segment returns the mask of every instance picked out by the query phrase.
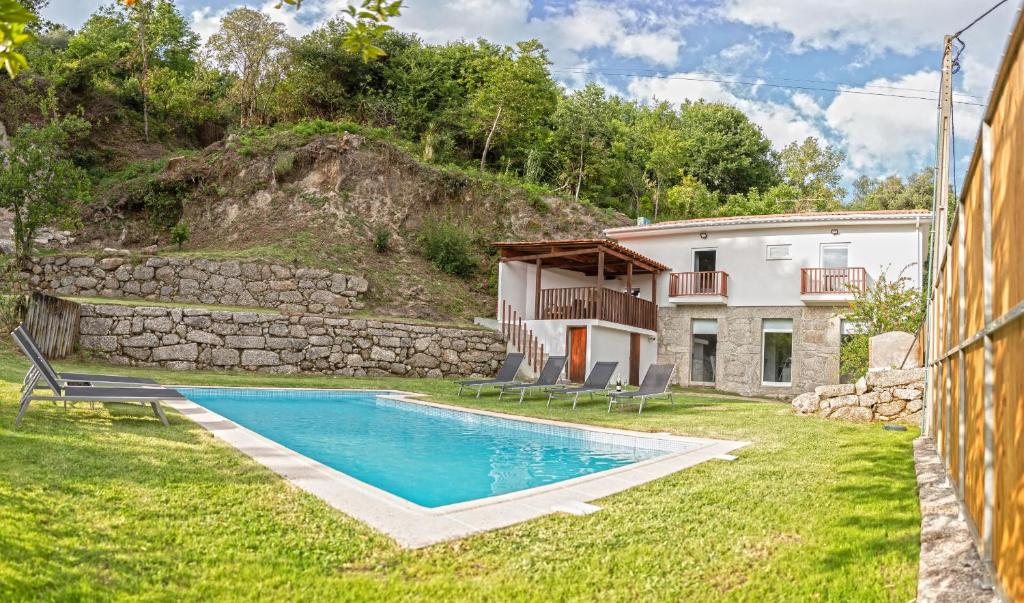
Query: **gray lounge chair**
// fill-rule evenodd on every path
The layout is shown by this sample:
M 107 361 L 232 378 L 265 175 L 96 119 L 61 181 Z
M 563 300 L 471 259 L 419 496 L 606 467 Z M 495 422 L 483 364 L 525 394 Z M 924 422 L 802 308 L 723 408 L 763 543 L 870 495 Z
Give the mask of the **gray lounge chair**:
M 143 385 L 118 387 L 76 386 L 63 384 L 49 366 L 33 348 L 25 344 L 19 334 L 12 333 L 16 343 L 30 360 L 42 379 L 45 386 L 52 391 L 54 395 L 36 395 L 33 388 L 23 393 L 20 402 L 19 410 L 14 423 L 15 428 L 19 427 L 23 417 L 32 401 L 71 402 L 98 402 L 149 405 L 156 416 L 166 426 L 170 426 L 159 402 L 163 400 L 182 400 L 186 398 L 175 390 L 170 388 Z
M 573 397 L 573 409 L 576 408 L 580 394 L 589 394 L 592 400 L 594 392 L 605 392 L 618 365 L 618 362 L 596 362 L 582 386 L 574 387 L 558 387 L 549 389 L 548 407 L 553 397 Z
M 500 386 L 514 383 L 522 363 L 525 357 L 524 353 L 509 353 L 498 370 L 494 378 L 490 379 L 485 379 L 465 380 L 457 382 L 460 387 L 458 396 L 461 396 L 465 387 L 477 387 L 477 396 L 475 397 L 479 398 L 483 388 L 487 386 Z
M 545 363 L 537 380 L 531 383 L 519 383 L 500 386 L 499 400 L 507 390 L 512 391 L 516 390 L 520 391 L 519 402 L 522 403 L 525 394 L 528 390 L 547 388 L 556 385 L 564 369 L 566 362 L 566 356 L 550 356 Z
M 656 364 L 650 366 L 638 390 L 626 392 L 609 392 L 609 413 L 614 403 L 623 403 L 627 400 L 639 399 L 640 403 L 638 414 L 642 412 L 646 400 L 654 397 L 666 395 L 670 402 L 674 403 L 672 394 L 669 390 L 669 383 L 674 366 L 670 364 Z
M 45 365 L 50 373 L 56 376 L 58 382 L 63 385 L 157 385 L 155 380 L 137 377 L 78 373 L 58 373 L 42 353 L 34 340 L 23 325 L 19 325 L 11 334 L 15 339 L 20 341 L 21 347 L 28 347 L 43 365 Z M 22 394 L 35 388 L 41 376 L 36 366 L 32 364 L 23 381 Z

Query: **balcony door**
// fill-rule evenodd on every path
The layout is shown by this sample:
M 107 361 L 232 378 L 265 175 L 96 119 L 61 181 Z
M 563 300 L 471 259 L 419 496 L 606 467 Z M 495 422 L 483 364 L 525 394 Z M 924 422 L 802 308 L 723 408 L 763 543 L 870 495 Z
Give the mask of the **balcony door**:
M 823 288 L 824 292 L 846 293 L 849 280 L 849 246 L 845 244 L 822 244 L 821 249 L 821 267 L 825 269 L 823 273 Z
M 693 251 L 693 271 L 699 273 L 711 273 L 717 270 L 716 264 L 717 254 L 716 249 L 697 249 Z M 713 275 L 697 276 L 695 285 L 696 293 L 700 294 L 705 293 L 714 293 L 716 284 Z

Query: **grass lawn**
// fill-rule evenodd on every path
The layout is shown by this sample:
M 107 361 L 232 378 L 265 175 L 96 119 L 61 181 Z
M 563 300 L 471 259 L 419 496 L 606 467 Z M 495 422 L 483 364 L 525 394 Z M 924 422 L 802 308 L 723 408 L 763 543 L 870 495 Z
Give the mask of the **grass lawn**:
M 458 541 L 410 551 L 293 487 L 171 410 L 169 430 L 143 409 L 129 406 L 65 411 L 42 403 L 32 407 L 19 431 L 11 432 L 16 396 L 26 364 L 5 347 L 0 358 L 0 600 L 452 600 L 909 601 L 915 596 L 918 555 L 919 517 L 911 448 L 916 431 L 888 432 L 875 425 L 854 425 L 793 416 L 782 403 L 731 401 L 687 395 L 675 407 L 656 401 L 643 413 L 606 410 L 601 403 L 584 404 L 573 413 L 565 403 L 547 410 L 539 400 L 525 403 L 455 397 L 450 381 L 389 378 L 373 379 L 260 376 L 232 373 L 119 370 L 125 373 L 150 374 L 167 383 L 394 388 L 429 393 L 434 400 L 507 412 L 633 429 L 752 441 L 735 462 L 712 461 L 596 502 L 603 510 L 588 516 L 553 515 Z M 113 367 L 82 362 L 58 363 L 61 368 L 113 372 Z

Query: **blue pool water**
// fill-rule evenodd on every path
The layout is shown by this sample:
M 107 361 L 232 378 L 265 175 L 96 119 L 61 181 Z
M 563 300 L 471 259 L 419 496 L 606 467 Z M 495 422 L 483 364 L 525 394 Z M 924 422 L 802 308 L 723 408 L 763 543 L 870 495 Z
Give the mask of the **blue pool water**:
M 596 442 L 592 432 L 564 427 L 547 426 L 379 398 L 376 392 L 194 388 L 178 388 L 183 395 L 200 405 L 297 452 L 369 484 L 425 507 L 434 507 L 508 493 L 599 472 L 665 454 L 663 450 Z

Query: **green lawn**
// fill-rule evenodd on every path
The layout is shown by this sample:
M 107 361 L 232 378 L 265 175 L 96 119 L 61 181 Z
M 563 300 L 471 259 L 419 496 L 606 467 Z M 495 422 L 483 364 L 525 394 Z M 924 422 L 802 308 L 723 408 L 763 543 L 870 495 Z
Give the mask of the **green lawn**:
M 559 600 L 908 601 L 915 596 L 920 520 L 910 443 L 917 431 L 888 432 L 875 425 L 852 425 L 791 416 L 787 404 L 685 397 L 681 404 L 653 403 L 642 416 L 589 403 L 572 413 L 565 404 L 547 410 L 542 402 L 516 403 L 488 398 L 455 398 L 452 384 L 434 380 L 277 377 L 218 373 L 144 371 L 168 383 L 392 388 L 429 393 L 434 400 L 522 414 L 627 428 L 752 441 L 735 462 L 713 461 L 596 502 L 603 510 L 585 517 L 553 515 L 504 529 L 415 551 L 402 550 L 390 540 L 293 487 L 172 411 L 170 429 L 162 428 L 152 415 L 133 407 L 64 410 L 40 404 L 31 408 L 20 431 L 12 432 L 16 393 L 26 365 L 11 352 L 0 348 L 0 600 L 430 600 Z M 113 371 L 112 367 L 86 363 L 63 363 L 62 368 Z

